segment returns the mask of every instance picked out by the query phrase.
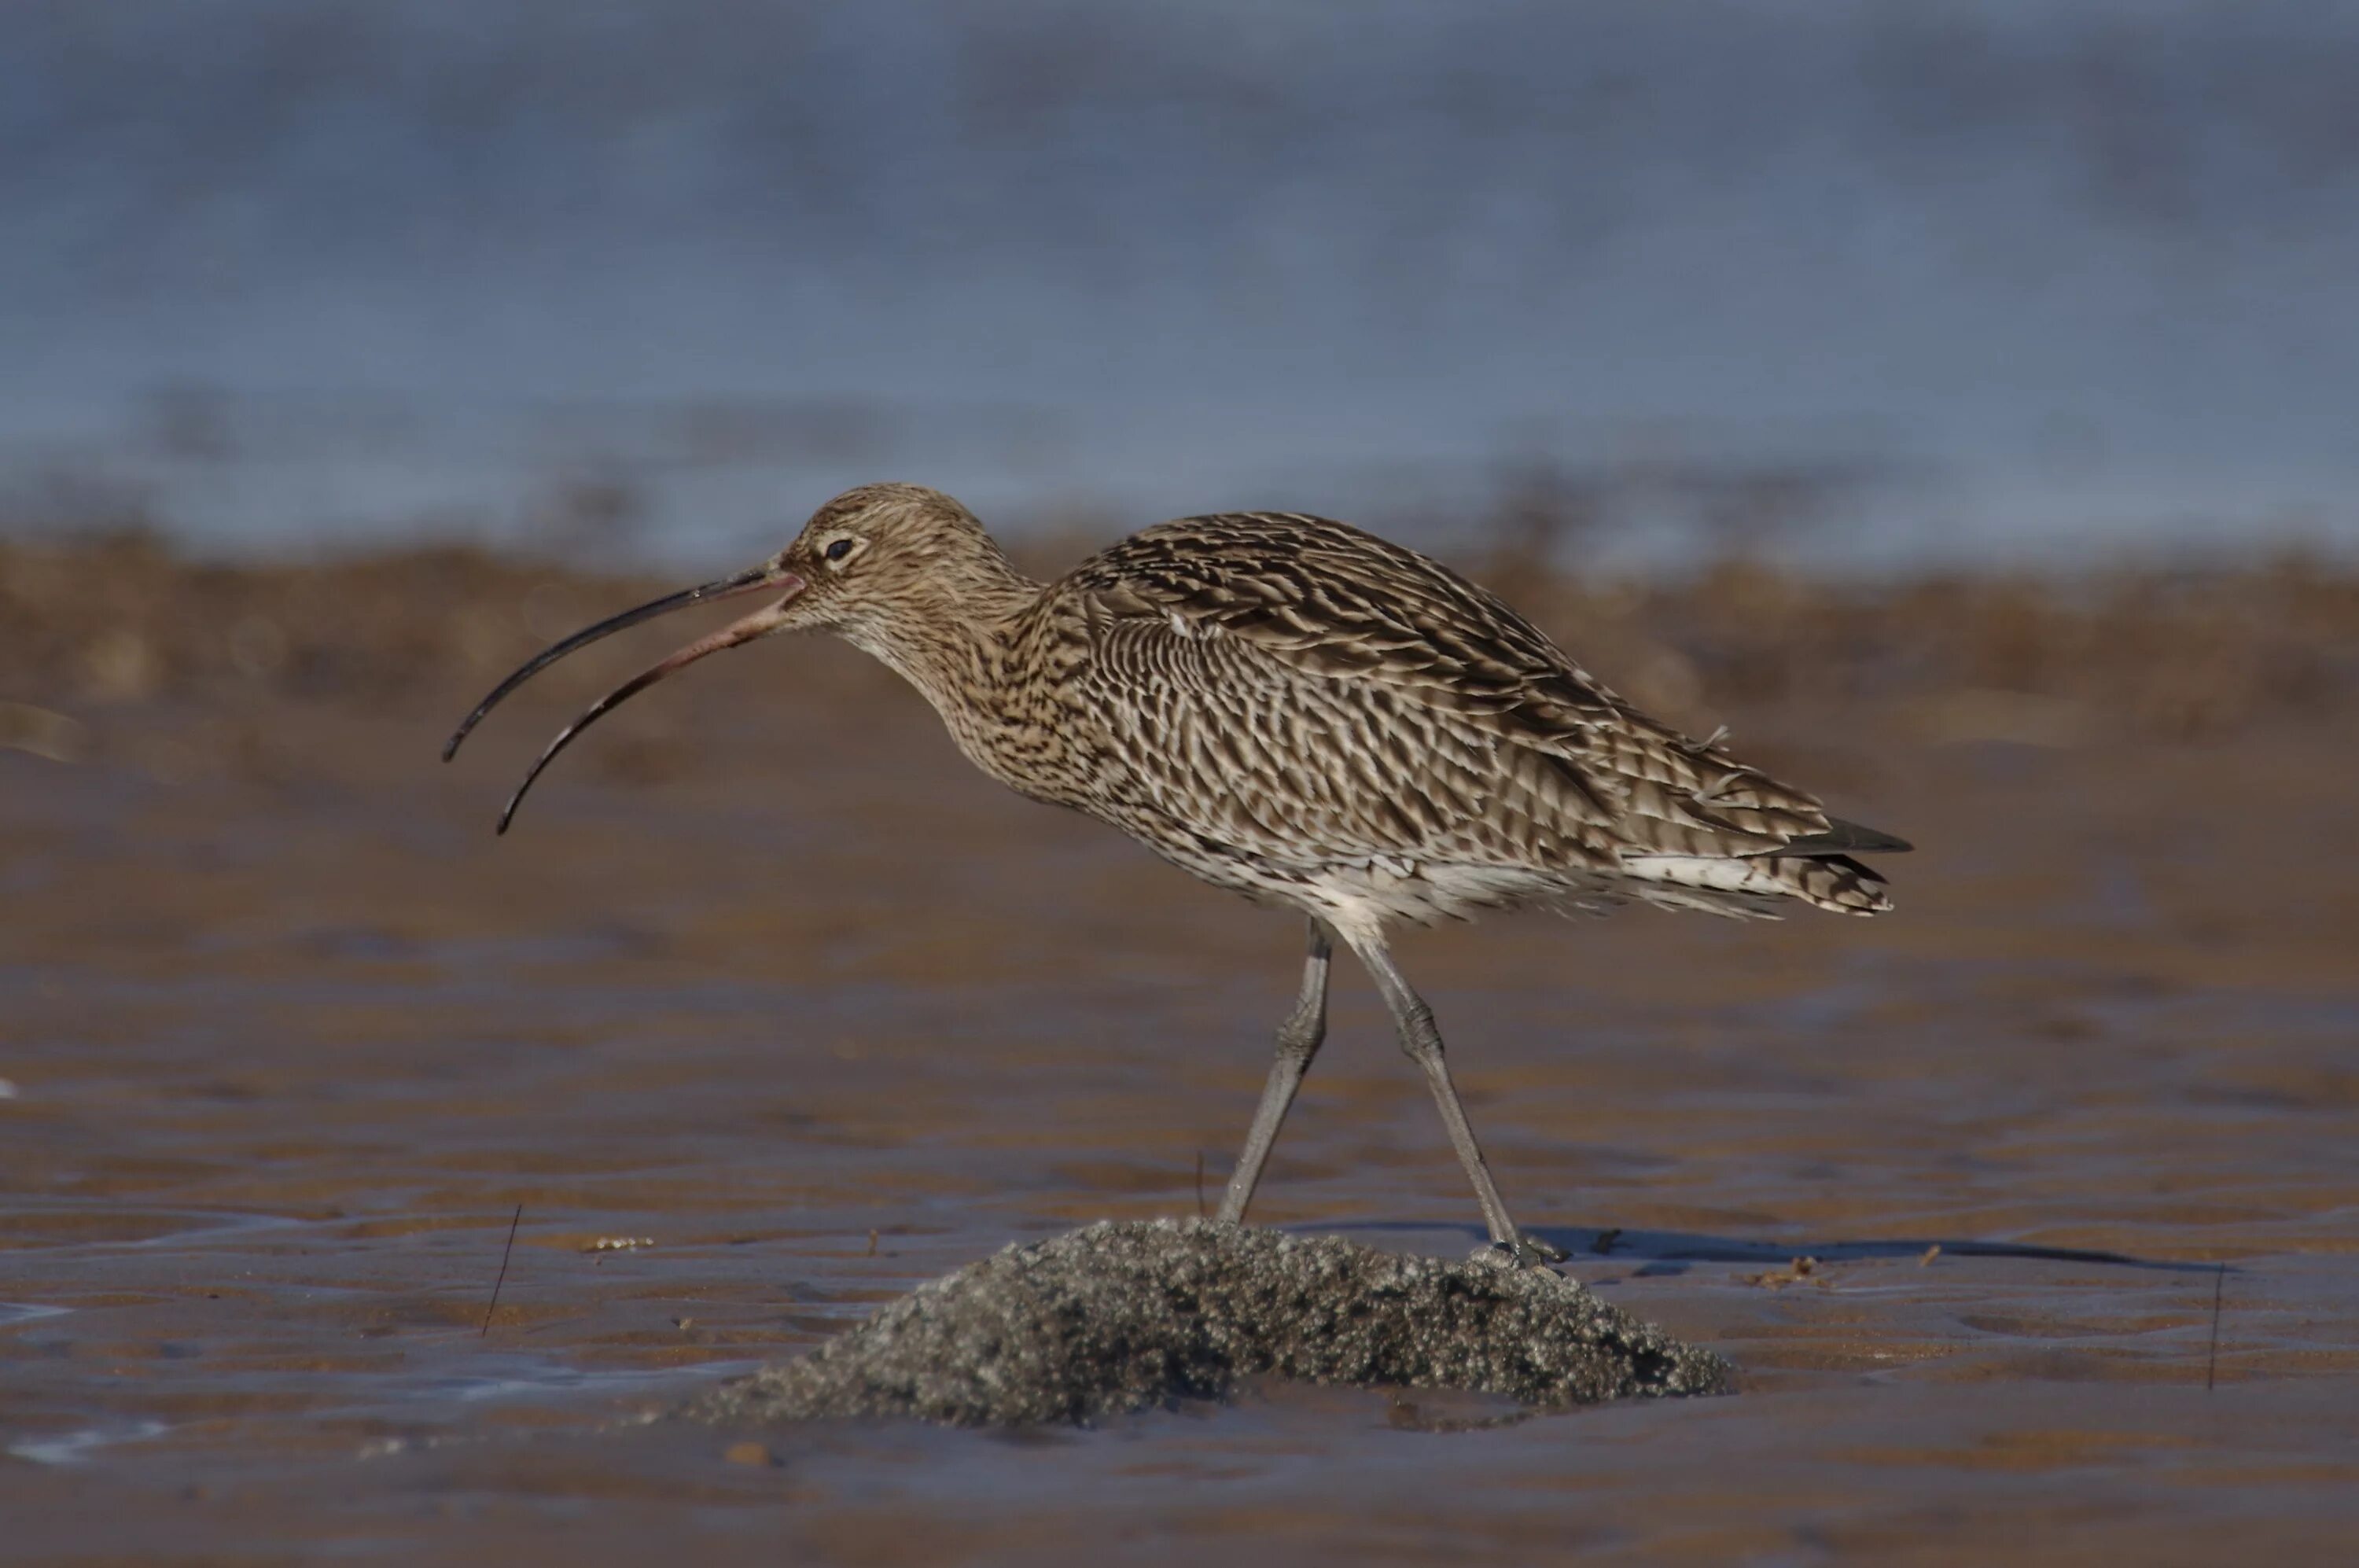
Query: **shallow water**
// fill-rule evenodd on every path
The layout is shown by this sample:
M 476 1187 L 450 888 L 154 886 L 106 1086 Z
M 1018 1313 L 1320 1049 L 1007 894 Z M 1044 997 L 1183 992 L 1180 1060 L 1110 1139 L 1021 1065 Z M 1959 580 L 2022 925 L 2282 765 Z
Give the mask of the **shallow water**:
M 267 1561 L 345 1553 L 633 1561 L 693 1536 L 701 1558 L 802 1555 L 860 1563 L 1195 1561 L 1220 1542 L 1282 1542 L 1291 1556 L 1406 1563 L 1574 1552 L 1667 1561 L 2318 1560 L 2359 1530 L 2359 977 L 2349 959 L 2359 897 L 2320 856 L 2344 835 L 2352 742 L 2334 733 L 2255 730 L 2217 747 L 1933 746 L 1905 708 L 1747 713 L 1746 749 L 1926 847 L 1896 866 L 1897 916 L 1747 925 L 1639 912 L 1605 921 L 1505 920 L 1411 939 L 1402 956 L 1434 1003 L 1509 1202 L 1606 1295 L 1735 1360 L 1744 1392 L 1442 1433 L 1433 1426 L 1497 1411 L 1412 1396 L 1259 1386 L 1236 1404 L 1013 1437 L 864 1426 L 743 1435 L 644 1421 L 717 1377 L 806 1347 L 896 1293 L 1003 1245 L 1095 1219 L 1190 1213 L 1219 1192 L 1295 979 L 1294 926 L 1188 883 L 1100 828 L 1017 801 L 964 771 L 918 702 L 840 650 L 799 647 L 667 689 L 568 757 L 503 841 L 487 831 L 504 789 L 571 694 L 521 698 L 449 769 L 433 754 L 471 691 L 361 716 L 282 702 L 94 709 L 79 764 L 0 750 L 0 1556 Z M 1408 1248 L 1460 1252 L 1480 1237 L 1438 1122 L 1363 987 L 1345 977 L 1332 1037 L 1275 1160 L 1256 1219 Z M 486 1332 L 486 1309 L 518 1203 L 515 1250 Z

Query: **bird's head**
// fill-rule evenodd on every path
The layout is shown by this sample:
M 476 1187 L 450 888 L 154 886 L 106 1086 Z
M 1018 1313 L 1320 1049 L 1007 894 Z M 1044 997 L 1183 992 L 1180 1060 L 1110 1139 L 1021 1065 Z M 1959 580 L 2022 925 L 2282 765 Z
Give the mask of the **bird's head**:
M 770 564 L 791 574 L 802 584 L 786 604 L 783 629 L 822 627 L 841 629 L 856 639 L 875 624 L 923 616 L 1004 577 L 1006 560 L 975 517 L 953 497 L 914 484 L 885 483 L 856 487 L 834 498 L 814 512 L 795 539 Z
M 582 647 L 653 618 L 697 604 L 745 598 L 766 598 L 762 607 L 683 647 L 598 701 L 553 739 L 511 797 L 498 822 L 503 833 L 537 776 L 589 724 L 627 699 L 707 655 L 781 632 L 830 627 L 864 645 L 877 640 L 878 627 L 896 622 L 921 624 L 927 615 L 974 588 L 1007 579 L 1006 561 L 971 512 L 947 495 L 910 484 L 882 483 L 850 489 L 818 508 L 788 547 L 746 571 L 650 602 L 590 626 L 544 649 L 502 681 L 457 728 L 443 750 L 446 762 L 490 710 L 538 671 Z

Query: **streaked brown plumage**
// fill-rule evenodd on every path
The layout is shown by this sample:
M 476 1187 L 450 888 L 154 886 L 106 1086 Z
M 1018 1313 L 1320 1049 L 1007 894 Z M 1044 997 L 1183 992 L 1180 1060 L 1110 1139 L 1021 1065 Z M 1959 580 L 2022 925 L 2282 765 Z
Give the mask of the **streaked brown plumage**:
M 778 601 L 674 655 L 592 708 L 550 744 L 507 808 L 580 729 L 621 701 L 703 654 L 782 630 L 832 629 L 899 672 L 933 705 L 966 757 L 1014 790 L 1106 821 L 1202 880 L 1307 913 L 1311 931 L 1302 989 L 1222 1213 L 1240 1221 L 1295 1090 L 1322 1037 L 1331 939 L 1360 955 L 1391 1007 L 1404 1048 L 1425 1071 L 1495 1241 L 1533 1256 L 1498 1198 L 1450 1083 L 1431 1015 L 1389 959 L 1391 926 L 1534 903 L 1600 907 L 1631 899 L 1735 914 L 1771 914 L 1788 900 L 1863 916 L 1888 909 L 1882 879 L 1852 854 L 1907 849 L 1900 840 L 1830 817 L 1815 799 L 1645 715 L 1601 684 L 1499 599 L 1434 561 L 1346 525 L 1299 514 L 1241 513 L 1187 518 L 1140 531 L 1045 585 L 1022 576 L 964 506 L 940 493 L 905 484 L 858 487 L 821 506 L 787 550 L 750 571 L 625 614 L 556 645 L 497 688 L 453 735 L 447 757 L 490 706 L 546 663 L 599 637 L 686 604 L 771 592 Z

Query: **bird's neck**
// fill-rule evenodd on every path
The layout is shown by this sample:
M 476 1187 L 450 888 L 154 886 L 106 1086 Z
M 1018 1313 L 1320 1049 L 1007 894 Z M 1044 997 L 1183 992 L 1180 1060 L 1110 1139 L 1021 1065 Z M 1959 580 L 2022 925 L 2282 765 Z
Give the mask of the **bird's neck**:
M 971 727 L 1006 684 L 1021 626 L 1043 593 L 1042 585 L 1022 575 L 995 550 L 928 580 L 921 590 L 897 598 L 888 608 L 838 628 L 843 637 L 898 673 L 926 697 L 965 746 Z

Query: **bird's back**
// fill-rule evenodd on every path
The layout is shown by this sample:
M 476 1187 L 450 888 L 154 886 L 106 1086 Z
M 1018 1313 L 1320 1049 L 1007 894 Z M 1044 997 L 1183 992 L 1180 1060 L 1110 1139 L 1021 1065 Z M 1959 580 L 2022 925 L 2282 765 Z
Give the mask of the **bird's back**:
M 1117 824 L 1207 880 L 1353 920 L 1425 920 L 1534 901 L 1603 904 L 1630 897 L 1733 913 L 1767 913 L 1787 898 L 1854 914 L 1888 909 L 1880 877 L 1845 852 L 1904 848 L 1899 841 L 1832 820 L 1815 799 L 1643 714 L 1579 667 L 1527 621 L 1485 590 L 1421 555 L 1337 521 L 1292 514 L 1244 513 L 1180 519 L 1142 531 L 1083 562 L 1044 593 L 1029 629 L 1037 680 L 1051 691 L 1080 764 L 1059 798 Z

